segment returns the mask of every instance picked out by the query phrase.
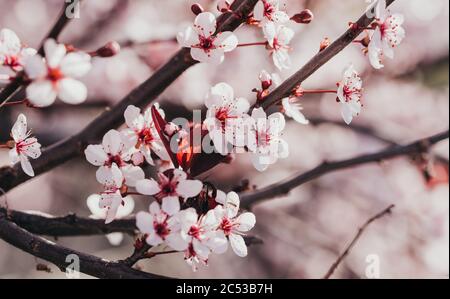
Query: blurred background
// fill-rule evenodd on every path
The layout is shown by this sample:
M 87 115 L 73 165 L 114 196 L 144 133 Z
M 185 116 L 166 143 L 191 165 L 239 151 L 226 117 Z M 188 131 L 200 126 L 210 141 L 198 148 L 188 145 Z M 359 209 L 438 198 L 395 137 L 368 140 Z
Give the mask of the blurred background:
M 440 158 L 431 160 L 433 178 L 429 178 L 418 164 L 406 158 L 402 158 L 327 175 L 295 190 L 288 196 L 269 201 L 254 208 L 258 223 L 253 233 L 264 240 L 264 244 L 250 247 L 248 258 L 242 259 L 229 252 L 225 255 L 212 257 L 208 267 L 193 274 L 180 255 L 164 256 L 140 262 L 139 266 L 146 270 L 170 276 L 186 278 L 321 278 L 366 220 L 392 203 L 397 204 L 393 215 L 379 220 L 370 227 L 335 274 L 335 278 L 365 278 L 367 256 L 378 255 L 381 278 L 449 278 L 449 200 L 448 167 L 449 145 L 447 141 L 438 145 L 433 152 Z M 343 126 L 338 105 L 332 96 L 311 96 L 303 98 L 304 112 L 314 123 L 308 127 L 289 122 L 285 135 L 291 149 L 290 159 L 280 161 L 263 174 L 254 170 L 247 155 L 239 155 L 231 166 L 225 165 L 207 174 L 209 179 L 227 192 L 248 179 L 251 186 L 263 187 L 314 167 L 323 161 L 349 158 L 358 154 L 378 151 L 393 143 L 403 144 L 447 130 L 449 123 L 449 5 L 447 0 L 397 0 L 391 10 L 405 14 L 407 37 L 396 53 L 395 60 L 386 61 L 386 68 L 375 72 L 370 66 L 359 45 L 351 45 L 305 82 L 306 89 L 333 87 L 341 78 L 342 70 L 351 62 L 362 75 L 365 83 L 364 111 L 351 127 Z M 111 59 L 95 60 L 93 69 L 84 80 L 90 90 L 87 104 L 74 107 L 57 104 L 50 108 L 40 110 L 24 108 L 4 109 L 0 112 L 0 142 L 8 139 L 11 126 L 19 113 L 24 111 L 35 134 L 47 145 L 78 132 L 107 107 L 112 106 L 161 66 L 180 47 L 173 40 L 177 32 L 194 20 L 189 6 L 197 1 L 210 11 L 215 11 L 215 1 L 165 0 L 88 0 L 82 6 L 79 18 L 67 27 L 60 40 L 85 50 L 94 50 L 113 39 L 125 45 L 120 55 Z M 168 118 L 187 116 L 192 108 L 203 108 L 204 97 L 210 86 L 223 81 L 233 85 L 237 95 L 256 101 L 252 89 L 259 86 L 258 75 L 263 68 L 271 72 L 277 71 L 263 48 L 241 48 L 228 55 L 224 64 L 216 67 L 204 64 L 191 68 L 157 100 L 167 111 Z M 95 169 L 82 159 L 71 162 L 16 189 L 7 196 L 9 208 L 60 215 L 74 212 L 81 216 L 90 216 L 85 200 L 89 195 L 101 191 L 95 180 Z M 309 25 L 289 24 L 297 33 L 292 45 L 293 68 L 280 74 L 285 79 L 303 65 L 318 51 L 320 43 L 326 36 L 333 41 L 348 28 L 348 22 L 356 20 L 366 8 L 365 0 L 288 0 L 284 1 L 290 16 L 308 7 L 315 13 L 315 20 Z M 62 6 L 62 0 L 0 0 L 0 27 L 13 29 L 25 43 L 36 48 L 58 16 Z M 36 272 L 36 265 L 43 262 L 0 241 L 0 278 L 65 278 L 64 274 L 51 265 L 52 273 Z M 100 236 L 85 238 L 62 238 L 57 242 L 71 248 L 113 260 L 124 259 L 132 253 L 133 238 L 128 237 L 117 247 L 111 246 L 106 238 Z M 261 31 L 254 28 L 242 28 L 236 31 L 241 42 L 262 41 Z M 136 211 L 147 209 L 149 198 L 136 198 Z M 9 164 L 7 151 L 0 151 L 0 166 Z

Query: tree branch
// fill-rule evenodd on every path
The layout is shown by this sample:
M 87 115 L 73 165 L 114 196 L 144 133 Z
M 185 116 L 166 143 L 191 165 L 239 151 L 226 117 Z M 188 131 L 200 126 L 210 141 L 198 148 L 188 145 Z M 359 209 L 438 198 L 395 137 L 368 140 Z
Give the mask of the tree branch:
M 42 155 L 39 159 L 32 162 L 36 175 L 42 174 L 82 154 L 83 149 L 89 144 L 98 142 L 105 133 L 110 129 L 119 127 L 123 122 L 123 113 L 129 105 L 134 105 L 138 107 L 143 108 L 152 102 L 186 70 L 197 63 L 192 59 L 189 49 L 184 48 L 177 53 L 173 58 L 149 79 L 134 90 L 112 109 L 105 112 L 91 123 L 79 134 L 67 139 L 52 146 L 43 151 Z M 252 11 L 258 0 L 236 0 L 232 6 L 232 10 L 236 13 L 225 13 L 218 18 L 218 32 L 227 31 L 233 31 L 240 26 L 245 19 L 237 16 L 248 16 Z M 7 192 L 30 179 L 22 170 L 19 164 L 12 167 L 5 167 L 0 169 L 0 188 Z
M 362 155 L 358 157 L 346 160 L 338 161 L 330 163 L 326 162 L 319 166 L 305 173 L 300 174 L 288 180 L 275 184 L 254 192 L 241 195 L 241 207 L 245 208 L 249 208 L 253 205 L 263 201 L 287 194 L 292 190 L 321 176 L 337 171 L 365 164 L 379 162 L 384 160 L 391 159 L 402 156 L 408 156 L 423 153 L 429 151 L 432 146 L 444 140 L 449 138 L 449 131 L 446 131 L 437 135 L 423 139 L 405 146 L 394 146 L 374 154 Z
M 355 236 L 350 243 L 343 252 L 332 265 L 325 276 L 324 275 L 324 279 L 328 279 L 333 275 L 335 271 L 342 262 L 348 255 L 353 247 L 354 247 L 365 231 L 372 223 L 382 218 L 387 215 L 392 213 L 392 209 L 394 209 L 395 205 L 390 205 L 390 206 L 379 213 L 372 217 L 360 228 Z
M 14 223 L 9 221 L 0 214 L 0 238 L 13 246 L 22 250 L 38 258 L 40 258 L 52 263 L 64 272 L 69 265 L 65 258 L 71 255 L 77 255 L 80 260 L 80 272 L 84 273 L 91 276 L 104 279 L 153 279 L 168 278 L 159 275 L 142 272 L 131 268 L 124 264 L 116 262 L 109 261 L 60 246 L 42 238 L 36 236 L 21 228 Z
M 365 13 L 355 24 L 357 25 L 349 29 L 339 38 L 324 50 L 320 52 L 315 56 L 303 67 L 296 73 L 288 79 L 265 98 L 264 99 L 260 106 L 266 109 L 275 104 L 282 99 L 291 95 L 293 90 L 307 79 L 320 68 L 333 58 L 355 40 L 374 19 L 367 16 Z M 387 5 L 389 6 L 396 0 L 387 0 Z

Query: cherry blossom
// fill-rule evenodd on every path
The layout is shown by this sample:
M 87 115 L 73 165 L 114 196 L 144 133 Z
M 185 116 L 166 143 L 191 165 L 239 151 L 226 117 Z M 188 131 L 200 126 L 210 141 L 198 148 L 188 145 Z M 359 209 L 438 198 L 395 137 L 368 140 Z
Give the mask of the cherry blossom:
M 258 101 L 262 101 L 266 97 L 282 83 L 282 81 L 281 77 L 277 73 L 273 73 L 271 74 L 265 70 L 262 70 L 259 76 L 259 79 L 261 83 L 261 90 L 257 89 L 253 89 L 255 90 L 253 91 L 257 93 L 257 99 Z
M 85 153 L 87 161 L 93 165 L 101 168 L 97 171 L 105 171 L 102 169 L 110 169 L 113 164 L 117 165 L 122 172 L 126 183 L 129 186 L 134 187 L 138 181 L 144 179 L 145 175 L 142 169 L 139 167 L 129 164 L 133 154 L 137 150 L 125 135 L 115 130 L 110 130 L 104 137 L 101 145 L 90 145 L 86 148 Z
M 150 165 L 155 165 L 152 157 L 152 153 L 156 154 L 161 160 L 168 161 L 170 160 L 169 156 L 161 141 L 152 118 L 151 109 L 147 109 L 143 115 L 141 114 L 141 110 L 134 106 L 129 106 L 126 110 L 124 116 L 128 128 L 121 132 L 128 138 L 130 143 L 135 145 L 139 152 Z M 133 161 L 135 165 L 139 165 L 141 161 L 138 154 L 133 156 Z M 164 113 L 161 109 L 159 114 L 164 115 Z
M 276 27 L 272 22 L 263 27 L 265 38 L 267 39 L 270 50 L 275 65 L 279 70 L 288 69 L 291 67 L 291 60 L 289 54 L 289 52 L 291 49 L 289 45 L 291 41 L 295 34 L 293 30 L 287 27 L 282 25 Z
M 31 133 L 27 129 L 27 119 L 25 115 L 21 114 L 18 117 L 18 118 L 11 131 L 11 135 L 14 141 L 14 145 L 9 154 L 10 159 L 13 165 L 20 162 L 23 170 L 28 176 L 34 177 L 35 175 L 34 171 L 30 162 L 28 158 L 36 159 L 41 156 L 41 146 L 36 138 L 30 137 Z
M 280 3 L 279 5 L 280 0 L 260 0 L 256 5 L 254 11 L 254 19 L 260 22 L 262 26 L 266 25 L 268 23 L 275 23 L 279 24 L 289 22 L 289 16 L 283 11 L 279 9 Z
M 219 234 L 215 237 L 218 239 L 224 240 L 229 240 L 231 247 L 236 254 L 241 257 L 246 257 L 248 253 L 247 247 L 243 235 L 254 227 L 256 222 L 255 214 L 249 212 L 238 215 L 240 204 L 239 195 L 233 191 L 226 195 L 226 200 L 223 206 L 221 204 L 214 209 L 214 212 L 219 224 L 218 228 Z M 222 253 L 226 251 L 228 247 L 228 242 L 221 242 L 222 247 L 216 249 L 216 253 Z
M 342 116 L 344 120 L 348 125 L 352 122 L 353 118 L 361 113 L 362 107 L 361 99 L 362 97 L 362 80 L 357 72 L 351 64 L 344 72 L 344 77 L 342 81 L 338 85 L 339 87 L 337 93 L 339 102 L 341 106 Z
M 154 196 L 162 203 L 162 210 L 169 215 L 172 216 L 180 211 L 180 198 L 185 200 L 197 196 L 201 191 L 203 187 L 203 182 L 196 180 L 187 180 L 187 174 L 183 171 L 178 169 L 174 169 L 158 174 L 158 182 L 153 179 L 148 179 L 137 181 L 136 188 L 140 194 Z
M 384 9 L 380 11 L 380 17 L 376 28 L 371 38 L 368 48 L 369 59 L 372 65 L 376 69 L 380 69 L 384 67 L 383 60 L 385 56 L 391 59 L 394 59 L 394 49 L 401 44 L 406 35 L 406 33 L 402 25 L 404 22 L 404 17 L 400 14 L 391 14 L 388 10 Z
M 301 112 L 303 109 L 300 104 L 301 103 L 296 103 L 297 99 L 287 97 L 282 100 L 282 104 L 283 110 L 285 115 L 291 118 L 295 121 L 300 124 L 307 125 L 309 124 L 309 122 L 303 113 Z
M 8 67 L 17 72 L 22 71 L 25 63 L 28 58 L 34 56 L 37 52 L 35 49 L 23 46 L 18 36 L 12 30 L 4 28 L 0 32 L 0 66 L 4 66 Z
M 215 35 L 217 27 L 216 17 L 211 13 L 205 12 L 198 15 L 195 20 L 194 25 L 189 27 L 184 31 L 178 34 L 177 39 L 179 44 L 184 47 L 191 48 L 191 52 L 192 58 L 200 62 L 219 64 L 223 62 L 225 53 L 233 51 L 238 46 L 238 38 L 231 32 L 222 32 Z
M 265 171 L 268 167 L 276 162 L 279 158 L 284 159 L 288 157 L 289 153 L 289 145 L 281 138 L 281 134 L 285 127 L 285 119 L 282 113 L 274 113 L 267 118 L 267 115 L 263 108 L 258 108 L 253 110 L 252 115 L 253 126 L 250 130 L 248 140 L 248 148 L 253 154 L 252 161 L 255 168 L 259 171 Z
M 108 208 L 101 208 L 102 196 L 98 194 L 93 194 L 87 198 L 87 205 L 92 215 L 89 217 L 93 219 L 105 220 L 108 215 Z M 130 215 L 133 211 L 135 206 L 135 202 L 131 196 L 126 196 L 123 200 L 121 205 L 119 205 L 115 219 L 122 219 Z M 119 246 L 122 242 L 124 238 L 124 234 L 119 232 L 120 233 L 112 233 L 105 235 L 111 245 L 115 246 Z
M 108 224 L 115 220 L 118 212 L 119 207 L 123 204 L 124 199 L 122 195 L 122 190 L 124 179 L 123 175 L 120 169 L 116 163 L 113 163 L 110 168 L 100 168 L 96 175 L 98 182 L 102 184 L 105 190 L 100 194 L 101 198 L 99 202 L 99 209 L 105 209 L 106 211 L 105 223 Z
M 225 83 L 220 83 L 213 87 L 212 87 L 206 99 L 206 105 L 208 109 L 206 119 L 204 123 L 208 131 L 216 149 L 221 154 L 226 155 L 229 153 L 228 144 L 239 145 L 244 145 L 244 141 L 243 130 L 237 127 L 244 125 L 243 124 L 247 116 L 248 117 L 247 113 L 250 107 L 250 104 L 247 99 L 241 98 L 235 98 L 233 88 Z
M 207 265 L 209 255 L 213 252 L 220 253 L 225 245 L 227 239 L 220 238 L 215 229 L 218 225 L 218 221 L 215 215 L 214 210 L 210 210 L 206 215 L 199 217 L 195 209 L 190 208 L 180 212 L 178 216 L 181 224 L 181 236 L 186 246 L 185 257 L 186 262 L 192 267 L 193 271 L 196 271 L 199 264 Z
M 164 243 L 177 251 L 183 251 L 187 249 L 187 245 L 181 237 L 180 230 L 181 229 L 179 221 L 176 217 L 172 217 L 162 210 L 160 206 L 157 202 L 153 202 L 148 209 L 150 213 L 144 212 L 139 212 L 136 216 L 136 224 L 141 233 L 145 234 L 147 243 L 152 246 L 157 246 Z
M 31 104 L 38 107 L 46 107 L 52 105 L 58 96 L 64 102 L 68 104 L 79 104 L 85 101 L 87 97 L 87 89 L 85 85 L 76 79 L 85 75 L 91 70 L 91 56 L 82 52 L 67 52 L 65 45 L 56 43 L 53 39 L 49 39 L 45 43 L 44 47 L 45 51 L 45 60 L 40 55 L 36 55 L 27 60 L 25 67 L 25 71 L 32 82 L 27 88 L 27 97 Z

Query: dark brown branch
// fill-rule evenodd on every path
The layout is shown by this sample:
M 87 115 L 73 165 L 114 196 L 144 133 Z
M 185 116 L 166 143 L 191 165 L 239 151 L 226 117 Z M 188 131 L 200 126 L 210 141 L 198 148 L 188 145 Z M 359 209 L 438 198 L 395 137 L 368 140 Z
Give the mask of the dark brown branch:
M 57 39 L 61 33 L 70 21 L 71 19 L 67 17 L 66 10 L 70 3 L 65 3 L 61 13 L 57 21 L 43 40 L 38 51 L 39 54 L 42 55 L 44 54 L 44 44 L 46 40 L 51 38 L 53 39 Z M 18 92 L 23 85 L 24 84 L 23 80 L 24 72 L 20 72 L 13 81 L 4 88 L 0 93 L 0 108 L 17 92 Z
M 449 138 L 449 131 L 446 131 L 437 135 L 423 139 L 405 146 L 394 146 L 374 154 L 362 155 L 358 157 L 346 160 L 331 162 L 326 162 L 319 166 L 305 173 L 303 173 L 285 181 L 275 184 L 254 192 L 241 195 L 241 206 L 244 208 L 249 208 L 253 205 L 261 202 L 287 194 L 292 190 L 304 184 L 327 174 L 352 167 L 359 166 L 364 164 L 380 162 L 386 160 L 402 156 L 409 156 L 422 153 L 429 151 L 432 146 L 440 142 Z
M 365 13 L 356 23 L 356 26 L 353 26 L 348 30 L 339 38 L 324 50 L 320 52 L 315 56 L 304 66 L 297 72 L 276 89 L 261 103 L 261 107 L 267 108 L 277 103 L 282 99 L 291 95 L 293 90 L 300 85 L 314 73 L 354 41 L 374 19 L 367 16 Z M 387 0 L 387 6 L 391 5 L 395 0 Z
M 185 48 L 181 50 L 165 65 L 159 70 L 149 79 L 134 90 L 112 109 L 105 112 L 85 128 L 81 133 L 54 145 L 44 150 L 42 156 L 37 160 L 32 162 L 36 175 L 42 174 L 62 164 L 75 157 L 81 155 L 85 147 L 89 144 L 98 142 L 105 133 L 109 130 L 120 126 L 123 122 L 123 113 L 129 105 L 133 105 L 143 108 L 152 102 L 186 70 L 197 63 L 192 58 L 190 54 L 190 50 Z M 258 0 L 236 0 L 233 4 L 232 8 L 235 14 L 229 13 L 221 15 L 218 19 L 218 32 L 227 31 L 233 31 L 240 26 L 245 19 L 237 16 L 246 16 L 251 13 Z M 24 174 L 19 165 L 12 167 L 5 167 L 0 170 L 0 187 L 7 192 L 31 178 Z
M 80 272 L 95 277 L 105 279 L 153 279 L 168 278 L 161 276 L 143 272 L 133 269 L 124 264 L 116 262 L 112 262 L 93 256 L 72 250 L 55 244 L 40 237 L 38 237 L 21 228 L 16 224 L 9 221 L 0 214 L 0 238 L 13 246 L 22 250 L 36 257 L 52 263 L 64 272 L 69 265 L 66 261 L 66 258 L 71 255 L 77 255 L 80 260 Z
M 324 277 L 324 279 L 329 279 L 333 275 L 335 271 L 338 267 L 349 254 L 352 248 L 354 247 L 365 231 L 372 223 L 392 213 L 392 209 L 394 209 L 395 205 L 390 205 L 390 206 L 379 213 L 372 217 L 364 223 L 364 225 L 360 228 L 355 236 L 350 243 L 345 249 L 342 253 L 332 265 Z

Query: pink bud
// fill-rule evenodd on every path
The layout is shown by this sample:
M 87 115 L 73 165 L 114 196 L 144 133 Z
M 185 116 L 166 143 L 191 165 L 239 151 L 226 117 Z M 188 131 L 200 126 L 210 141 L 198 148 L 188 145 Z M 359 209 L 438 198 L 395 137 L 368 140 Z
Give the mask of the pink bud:
M 104 46 L 99 49 L 95 52 L 95 56 L 101 57 L 104 58 L 112 57 L 116 55 L 120 52 L 121 48 L 120 44 L 115 41 L 110 41 L 112 42 L 109 42 Z
M 321 52 L 330 46 L 331 42 L 329 39 L 330 38 L 325 37 L 327 38 L 323 39 L 320 45 L 320 52 Z
M 301 12 L 293 16 L 291 19 L 292 20 L 297 23 L 304 24 L 308 24 L 312 22 L 314 18 L 314 15 L 312 11 L 308 9 L 306 9 Z
M 223 13 L 228 12 L 231 10 L 231 5 L 229 1 L 225 0 L 220 0 L 217 5 L 217 7 L 218 11 Z
M 191 6 L 191 8 L 192 12 L 196 15 L 198 15 L 204 12 L 204 10 L 202 6 L 200 4 L 196 3 Z

